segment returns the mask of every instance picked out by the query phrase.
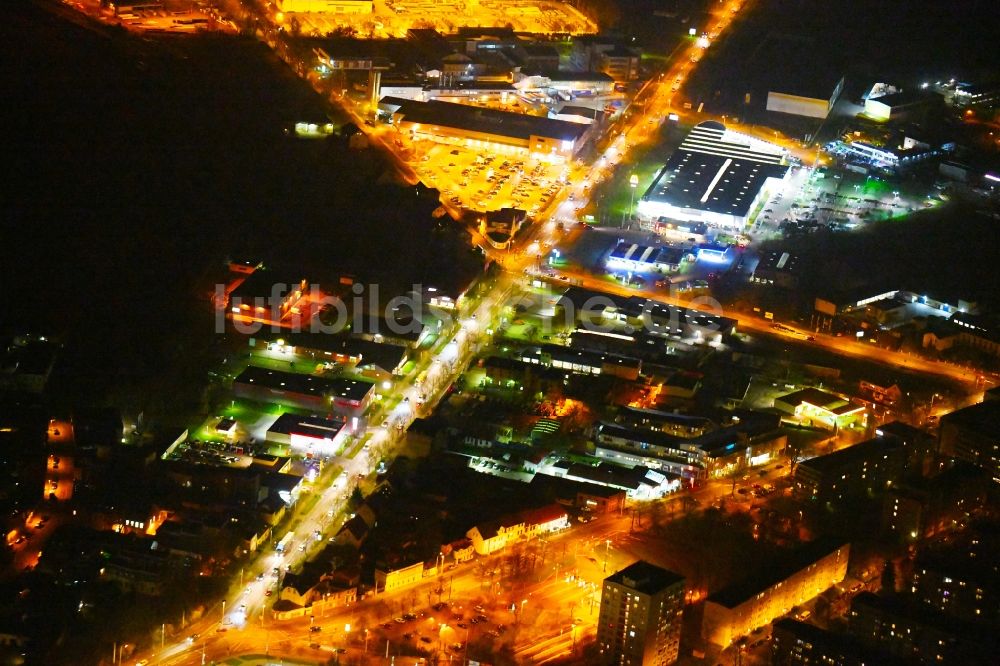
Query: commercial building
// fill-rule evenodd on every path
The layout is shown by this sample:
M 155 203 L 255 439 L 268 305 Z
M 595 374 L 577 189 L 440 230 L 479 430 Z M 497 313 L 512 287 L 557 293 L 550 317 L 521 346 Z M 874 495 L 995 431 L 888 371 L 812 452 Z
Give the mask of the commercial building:
M 278 334 L 272 332 L 262 331 L 249 338 L 249 346 L 254 350 L 280 360 L 287 360 L 293 357 L 308 359 L 321 363 L 329 362 L 353 365 L 363 372 L 368 371 L 375 375 L 395 375 L 401 370 L 407 359 L 408 350 L 405 346 L 384 342 L 378 343 L 367 340 L 339 335 L 315 332 L 290 332 Z
M 691 254 L 681 248 L 666 246 L 646 246 L 628 242 L 620 242 L 611 252 L 605 264 L 609 270 L 623 270 L 637 272 L 657 272 L 664 273 L 677 271 L 680 267 L 681 262 Z
M 608 324 L 620 323 L 654 336 L 671 339 L 688 338 L 703 342 L 723 340 L 736 331 L 736 320 L 636 296 L 627 297 L 594 291 L 579 287 L 571 287 L 557 300 L 557 305 L 565 310 L 567 318 L 584 325 L 596 319 L 606 319 Z
M 560 161 L 572 158 L 583 146 L 591 135 L 591 127 L 585 124 L 439 101 L 424 102 L 385 97 L 378 103 L 381 108 L 391 113 L 393 123 L 401 133 L 438 142 L 450 144 Z
M 594 438 L 596 455 L 621 463 L 647 466 L 689 479 L 700 479 L 724 476 L 736 470 L 765 464 L 781 454 L 787 444 L 787 437 L 780 429 L 780 418 L 770 414 L 746 412 L 730 415 L 728 422 L 716 422 L 707 418 L 669 413 L 656 410 L 626 407 L 620 411 L 615 422 L 601 422 L 596 426 Z
M 526 211 L 514 208 L 501 208 L 500 210 L 489 212 L 481 218 L 479 231 L 485 237 L 495 249 L 508 249 L 512 241 L 527 217 Z
M 597 631 L 597 640 L 600 663 L 608 665 L 651 666 L 667 666 L 676 662 L 678 657 L 685 591 L 685 579 L 678 574 L 641 560 L 604 579 Z
M 617 82 L 630 82 L 639 79 L 639 68 L 641 60 L 641 54 L 637 50 L 622 46 L 617 46 L 613 49 L 601 51 L 597 58 L 597 70 L 605 73 Z
M 914 90 L 897 92 L 875 97 L 870 96 L 865 100 L 864 109 L 864 114 L 870 118 L 882 122 L 906 120 L 932 109 L 943 105 L 943 98 L 935 92 L 926 90 Z
M 788 289 L 793 289 L 797 287 L 799 282 L 799 266 L 798 255 L 783 250 L 769 250 L 762 255 L 754 269 L 749 281 L 754 284 L 769 286 L 776 286 Z
M 325 13 L 343 15 L 354 15 L 371 14 L 373 10 L 373 0 L 275 0 L 278 10 L 285 13 Z
M 832 75 L 826 79 L 814 78 L 807 83 L 801 81 L 790 85 L 785 81 L 768 91 L 765 110 L 770 111 L 814 118 L 825 119 L 833 108 L 842 92 L 845 80 L 843 76 Z
M 808 425 L 814 425 L 835 430 L 857 423 L 865 424 L 865 407 L 851 402 L 848 398 L 813 388 L 806 388 L 774 399 L 774 408 L 794 415 Z
M 792 608 L 813 598 L 831 586 L 841 582 L 846 575 L 850 549 L 850 545 L 818 539 L 800 548 L 782 565 L 774 565 L 770 569 L 710 595 L 705 604 L 702 628 L 702 636 L 711 643 L 725 647 L 737 639 L 789 612 Z
M 552 70 L 539 75 L 531 75 L 518 79 L 514 86 L 528 96 L 535 94 L 560 98 L 577 96 L 586 97 L 593 97 L 611 94 L 614 90 L 614 79 L 603 72 L 585 72 Z
M 665 474 L 657 470 L 641 466 L 629 467 L 606 463 L 594 465 L 563 460 L 542 471 L 550 472 L 556 477 L 622 490 L 631 498 L 645 500 L 658 498 L 680 489 L 680 477 L 673 474 Z
M 649 218 L 664 217 L 673 220 L 715 223 L 730 229 L 742 229 L 747 223 L 750 215 L 786 178 L 790 168 L 785 163 L 785 151 L 776 145 L 727 129 L 721 122 L 705 121 L 694 127 L 657 175 L 638 203 L 639 215 Z
M 332 413 L 351 419 L 360 418 L 374 396 L 374 384 L 362 381 L 340 378 L 329 378 L 266 369 L 254 366 L 250 366 L 234 379 L 233 389 L 237 396 L 259 401 L 280 404 L 312 410 L 318 413 Z
M 941 417 L 939 432 L 941 453 L 970 463 L 984 470 L 995 482 L 1000 483 L 1000 400 L 987 400 L 981 403 L 952 412 Z
M 639 377 L 641 366 L 641 360 L 613 354 L 593 352 L 552 344 L 548 344 L 537 347 L 530 347 L 523 350 L 518 358 L 523 362 L 568 371 L 576 374 L 597 375 L 609 375 L 633 381 Z
M 266 430 L 266 439 L 289 447 L 296 453 L 310 458 L 316 455 L 330 456 L 339 454 L 346 434 L 344 420 L 312 416 L 304 416 L 285 412 Z

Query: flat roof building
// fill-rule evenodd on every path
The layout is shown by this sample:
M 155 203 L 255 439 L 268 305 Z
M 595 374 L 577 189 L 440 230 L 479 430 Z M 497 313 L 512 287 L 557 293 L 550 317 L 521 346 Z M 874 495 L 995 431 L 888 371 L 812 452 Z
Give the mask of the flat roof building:
M 233 388 L 236 395 L 258 401 L 289 405 L 324 413 L 334 413 L 350 418 L 361 416 L 374 395 L 374 383 L 342 378 L 331 378 L 273 370 L 250 366 L 234 379 Z
M 301 415 L 289 413 L 284 413 L 266 430 L 266 440 L 288 445 L 297 453 L 310 457 L 314 454 L 337 455 L 342 447 L 346 423 L 343 419 Z
M 323 13 L 341 15 L 371 14 L 373 10 L 373 0 L 276 0 L 276 5 L 279 11 L 286 13 Z
M 780 418 L 771 414 L 742 412 L 728 423 L 720 424 L 710 420 L 699 420 L 691 416 L 688 424 L 663 422 L 661 416 L 676 416 L 653 410 L 626 408 L 618 416 L 620 423 L 602 422 L 596 426 L 594 437 L 596 455 L 628 464 L 643 465 L 691 479 L 723 476 L 734 469 L 765 464 L 783 451 L 788 437 L 780 431 Z
M 616 270 L 624 270 L 638 272 L 659 272 L 663 273 L 676 271 L 687 254 L 684 249 L 670 246 L 647 246 L 623 241 L 612 250 L 606 262 L 607 269 Z
M 914 90 L 896 92 L 876 97 L 870 97 L 865 100 L 864 109 L 865 115 L 877 121 L 903 120 L 937 106 L 943 105 L 943 99 L 940 94 L 932 91 Z
M 396 108 L 392 113 L 392 123 L 402 132 L 439 142 L 471 147 L 507 149 L 537 158 L 571 159 L 590 137 L 591 129 L 588 125 L 561 120 L 440 101 L 424 102 L 385 97 L 381 100 L 380 107 Z
M 774 399 L 773 408 L 793 414 L 801 420 L 806 420 L 811 424 L 836 429 L 847 426 L 864 417 L 865 406 L 852 403 L 848 398 L 814 388 L 806 388 Z
M 869 497 L 881 494 L 891 485 L 900 482 L 907 468 L 907 447 L 903 440 L 889 436 L 876 438 L 847 447 L 835 452 L 801 461 L 794 471 L 794 483 L 797 494 L 804 499 L 814 500 L 833 506 L 851 497 Z
M 743 229 L 751 213 L 788 174 L 790 168 L 784 163 L 785 151 L 774 144 L 727 129 L 721 122 L 705 121 L 694 127 L 657 175 L 638 203 L 638 214 L 650 218 L 663 217 L 676 220 L 712 222 L 731 229 Z
M 642 362 L 638 359 L 607 353 L 594 352 L 551 344 L 546 344 L 539 347 L 526 348 L 521 354 L 520 360 L 526 363 L 551 367 L 579 374 L 598 375 L 602 374 L 614 376 L 633 381 L 639 377 Z
M 760 258 L 750 278 L 750 283 L 768 286 L 776 286 L 792 290 L 798 286 L 800 273 L 799 268 L 799 256 L 790 252 L 781 250 L 771 250 L 764 253 Z
M 677 662 L 685 592 L 685 580 L 681 575 L 640 560 L 605 579 L 603 584 L 597 638 L 600 664 L 639 666 L 667 666 Z

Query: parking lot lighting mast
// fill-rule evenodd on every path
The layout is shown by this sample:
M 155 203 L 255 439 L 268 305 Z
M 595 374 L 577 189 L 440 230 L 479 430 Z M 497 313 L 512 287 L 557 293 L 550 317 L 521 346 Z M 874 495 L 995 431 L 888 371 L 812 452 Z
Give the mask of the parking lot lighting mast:
M 634 198 L 635 192 L 639 183 L 638 175 L 632 174 L 629 179 L 630 189 L 630 202 L 628 212 L 629 226 L 631 225 L 632 213 L 633 215 Z

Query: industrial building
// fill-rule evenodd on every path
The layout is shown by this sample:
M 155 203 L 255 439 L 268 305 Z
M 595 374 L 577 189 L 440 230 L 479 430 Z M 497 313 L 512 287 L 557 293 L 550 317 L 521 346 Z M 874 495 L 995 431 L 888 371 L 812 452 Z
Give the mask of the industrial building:
M 583 146 L 591 134 L 591 125 L 440 101 L 423 102 L 383 96 L 379 104 L 381 112 L 390 114 L 392 123 L 399 131 L 416 139 L 422 138 L 436 142 L 528 156 L 538 159 L 564 160 L 572 158 Z
M 312 410 L 318 413 L 333 413 L 349 418 L 360 418 L 374 397 L 374 384 L 362 381 L 342 378 L 327 378 L 318 376 L 285 372 L 250 366 L 236 377 L 232 388 L 237 396 L 268 403 L 282 404 Z
M 597 640 L 601 665 L 667 666 L 676 662 L 678 657 L 685 589 L 685 579 L 678 574 L 641 560 L 604 579 L 602 591 Z
M 724 124 L 714 121 L 705 121 L 694 127 L 657 175 L 637 205 L 639 214 L 647 218 L 665 218 L 683 221 L 702 221 L 737 230 L 745 227 L 751 214 L 785 179 L 789 171 L 783 149 L 771 143 L 727 129 Z
M 342 419 L 284 413 L 266 430 L 266 440 L 289 446 L 296 453 L 310 458 L 317 454 L 328 456 L 337 455 L 342 447 L 345 433 L 345 421 Z
M 851 545 L 823 540 L 817 540 L 802 547 L 783 565 L 774 565 L 767 570 L 710 595 L 705 604 L 702 628 L 702 636 L 711 643 L 725 647 L 741 637 L 789 612 L 792 608 L 815 597 L 831 586 L 841 582 L 846 575 Z
M 943 105 L 943 98 L 936 92 L 924 90 L 911 90 L 891 93 L 875 97 L 870 96 L 865 100 L 864 113 L 868 117 L 881 122 L 898 121 L 909 119 Z
M 373 10 L 373 0 L 276 0 L 277 9 L 284 13 L 325 13 L 341 15 L 356 15 L 371 14 Z
M 825 81 L 818 79 L 811 80 L 807 85 L 797 85 L 779 84 L 768 92 L 766 106 L 766 111 L 771 111 L 821 119 L 825 119 L 833 108 L 843 89 L 845 78 L 841 76 L 834 76 Z

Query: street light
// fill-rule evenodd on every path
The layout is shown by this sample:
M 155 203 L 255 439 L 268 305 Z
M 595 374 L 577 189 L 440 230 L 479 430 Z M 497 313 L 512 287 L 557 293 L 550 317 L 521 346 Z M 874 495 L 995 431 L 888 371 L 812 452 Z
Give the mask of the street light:
M 630 191 L 630 204 L 627 213 L 627 217 L 631 220 L 634 201 L 634 194 L 639 182 L 638 175 L 632 174 L 629 179 Z M 624 227 L 625 220 L 625 216 L 623 216 L 622 227 Z

